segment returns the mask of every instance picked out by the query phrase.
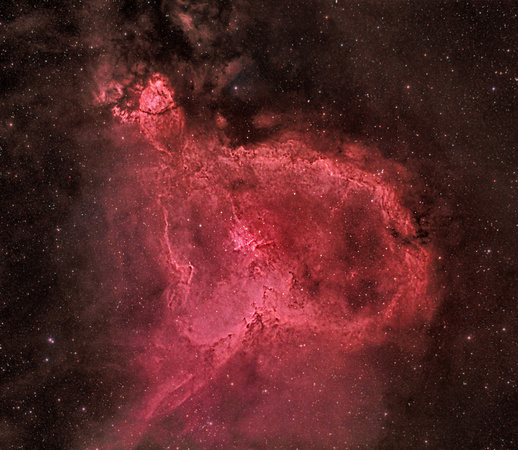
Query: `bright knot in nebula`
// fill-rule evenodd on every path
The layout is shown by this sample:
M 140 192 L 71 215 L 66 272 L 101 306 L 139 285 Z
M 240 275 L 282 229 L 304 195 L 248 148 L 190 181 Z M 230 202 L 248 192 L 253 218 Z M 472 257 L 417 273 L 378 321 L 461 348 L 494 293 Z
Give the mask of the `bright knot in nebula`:
M 129 446 L 143 443 L 196 446 L 206 448 L 305 447 L 354 446 L 376 436 L 386 420 L 383 403 L 385 377 L 373 358 L 387 346 L 399 346 L 403 352 L 419 346 L 419 331 L 430 322 L 439 302 L 433 276 L 435 252 L 431 243 L 423 241 L 412 211 L 412 175 L 403 167 L 382 157 L 377 151 L 336 138 L 321 139 L 302 131 L 284 132 L 254 144 L 232 147 L 219 126 L 208 126 L 202 131 L 191 131 L 167 78 L 156 74 L 147 84 L 133 89 L 133 95 L 112 109 L 120 121 L 137 126 L 159 156 L 155 168 L 142 176 L 147 186 L 151 186 L 154 220 L 147 230 L 160 240 L 159 264 L 169 273 L 166 288 L 154 299 L 152 325 L 147 333 L 122 339 L 135 351 L 134 369 L 146 385 L 130 413 L 121 421 L 115 441 Z

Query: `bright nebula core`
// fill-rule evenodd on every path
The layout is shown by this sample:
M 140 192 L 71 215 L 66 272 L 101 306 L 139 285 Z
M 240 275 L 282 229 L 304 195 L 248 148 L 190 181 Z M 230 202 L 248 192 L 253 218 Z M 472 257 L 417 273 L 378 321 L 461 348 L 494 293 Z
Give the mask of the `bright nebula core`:
M 139 179 L 151 194 L 151 206 L 145 214 L 152 217 L 145 231 L 159 240 L 157 263 L 166 274 L 166 285 L 154 303 L 147 334 L 134 337 L 120 336 L 135 353 L 134 370 L 140 373 L 146 386 L 116 438 L 132 446 L 153 429 L 152 439 L 162 445 L 178 440 L 177 431 L 194 445 L 227 446 L 236 444 L 246 446 L 258 441 L 280 445 L 288 437 L 318 445 L 354 445 L 379 432 L 384 419 L 382 408 L 382 376 L 373 361 L 363 358 L 388 342 L 407 350 L 420 346 L 420 336 L 412 331 L 429 325 L 440 300 L 434 281 L 436 250 L 423 237 L 410 209 L 412 195 L 411 176 L 403 167 L 362 146 L 333 137 L 317 139 L 308 132 L 284 133 L 257 144 L 229 146 L 217 124 L 197 132 L 189 129 L 168 79 L 157 73 L 146 84 L 135 89 L 133 100 L 112 107 L 113 113 L 122 123 L 136 125 L 158 158 Z M 110 101 L 107 93 L 100 93 L 98 101 Z

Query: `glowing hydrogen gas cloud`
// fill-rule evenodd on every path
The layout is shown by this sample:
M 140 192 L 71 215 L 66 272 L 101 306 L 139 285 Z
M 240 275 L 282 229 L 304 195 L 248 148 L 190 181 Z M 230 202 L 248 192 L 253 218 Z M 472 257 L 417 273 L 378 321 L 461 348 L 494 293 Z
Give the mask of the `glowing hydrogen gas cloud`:
M 359 355 L 393 342 L 405 349 L 420 345 L 415 330 L 429 323 L 439 303 L 433 276 L 436 249 L 422 240 L 409 206 L 411 175 L 402 166 L 384 159 L 374 150 L 333 138 L 321 140 L 301 131 L 283 133 L 259 143 L 233 148 L 218 125 L 197 132 L 187 127 L 183 111 L 176 105 L 174 90 L 165 76 L 156 73 L 146 84 L 138 85 L 122 104 L 122 86 L 98 97 L 101 102 L 113 104 L 113 113 L 124 123 L 134 123 L 161 156 L 155 171 L 146 174 L 146 183 L 155 184 L 155 213 L 161 217 L 156 232 L 162 244 L 161 265 L 169 270 L 169 284 L 161 296 L 152 332 L 127 343 L 141 349 L 135 364 L 148 386 L 129 417 L 125 417 L 113 442 L 131 444 L 150 437 L 160 444 L 190 442 L 199 445 L 246 445 L 266 439 L 273 443 L 287 427 L 304 441 L 318 445 L 353 444 L 362 436 L 376 433 L 382 425 L 382 378 L 369 363 L 358 363 Z M 241 400 L 240 406 L 230 406 L 224 395 L 228 395 Z M 215 419 L 206 419 L 215 408 L 220 412 Z M 326 425 L 316 420 L 325 411 Z

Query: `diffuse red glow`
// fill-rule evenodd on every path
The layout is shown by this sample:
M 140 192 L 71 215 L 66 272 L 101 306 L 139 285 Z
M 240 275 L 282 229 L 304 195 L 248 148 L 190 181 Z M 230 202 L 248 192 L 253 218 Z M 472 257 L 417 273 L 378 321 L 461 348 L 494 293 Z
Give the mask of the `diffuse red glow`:
M 157 207 L 163 216 L 163 228 L 159 231 L 163 245 L 163 264 L 170 268 L 170 285 L 162 297 L 163 306 L 145 351 L 138 357 L 139 369 L 150 385 L 120 438 L 124 442 L 136 441 L 153 426 L 153 438 L 158 442 L 182 442 L 182 434 L 196 444 L 229 445 L 237 432 L 242 443 L 264 438 L 277 439 L 282 433 L 278 425 L 290 411 L 298 425 L 289 425 L 301 436 L 318 444 L 355 442 L 357 430 L 370 434 L 378 429 L 380 418 L 353 423 L 342 415 L 344 408 L 361 412 L 366 405 L 380 405 L 381 397 L 376 375 L 363 378 L 354 369 L 360 350 L 396 340 L 404 330 L 430 322 L 438 303 L 432 280 L 434 251 L 419 242 L 411 213 L 403 205 L 405 169 L 358 145 L 342 144 L 338 153 L 316 151 L 310 138 L 300 134 L 284 135 L 275 140 L 236 149 L 222 144 L 217 133 L 203 136 L 185 133 L 184 115 L 175 103 L 172 88 L 164 77 L 157 74 L 141 92 L 137 108 L 114 107 L 114 114 L 124 121 L 138 124 L 143 134 L 163 154 L 162 165 L 156 171 Z M 208 436 L 207 427 L 188 413 L 199 403 L 229 408 L 221 396 L 234 385 L 224 384 L 253 363 L 266 393 L 253 401 L 242 401 L 242 419 L 231 420 L 222 412 Z M 291 367 L 308 374 L 297 382 L 312 402 L 290 389 L 283 400 L 267 393 L 294 379 Z M 348 387 L 333 384 L 336 372 L 372 390 L 372 396 L 360 401 Z M 310 416 L 321 414 L 319 403 L 325 405 L 330 426 L 337 432 L 325 435 Z M 245 395 L 251 388 L 240 378 L 240 391 L 228 395 Z M 313 388 L 322 380 L 328 385 L 324 391 Z M 329 368 L 319 367 L 323 351 Z M 172 427 L 172 417 L 181 424 Z M 340 401 L 329 401 L 335 395 Z

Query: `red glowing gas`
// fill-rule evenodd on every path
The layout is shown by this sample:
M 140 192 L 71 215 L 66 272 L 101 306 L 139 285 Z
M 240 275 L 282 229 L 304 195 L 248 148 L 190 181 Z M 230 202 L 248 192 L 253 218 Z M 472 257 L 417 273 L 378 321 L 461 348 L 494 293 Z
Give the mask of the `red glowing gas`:
M 231 445 L 229 427 L 246 442 L 275 436 L 287 410 L 296 404 L 294 430 L 319 445 L 356 442 L 349 421 L 340 414 L 343 408 L 362 410 L 364 406 L 382 402 L 377 377 L 367 375 L 361 383 L 373 392 L 362 404 L 346 386 L 333 384 L 333 391 L 317 391 L 317 381 L 331 384 L 335 373 L 354 378 L 359 351 L 399 341 L 406 331 L 430 322 L 438 303 L 432 280 L 434 250 L 417 239 L 418 229 L 405 205 L 407 170 L 358 145 L 316 141 L 309 135 L 287 133 L 259 144 L 236 148 L 226 145 L 215 123 L 210 132 L 185 132 L 184 115 L 176 103 L 173 90 L 165 77 L 156 74 L 140 92 L 139 102 L 131 108 L 113 107 L 114 114 L 125 122 L 135 123 L 163 158 L 148 182 L 155 182 L 156 212 L 162 216 L 160 229 L 151 230 L 160 236 L 163 248 L 161 262 L 170 272 L 170 282 L 162 297 L 152 334 L 140 337 L 134 348 L 146 348 L 135 359 L 148 388 L 119 437 L 122 442 L 136 442 L 153 425 L 154 440 L 162 443 L 181 442 L 179 435 L 188 435 L 194 444 Z M 202 430 L 200 422 L 186 412 L 216 406 L 226 412 L 223 393 L 234 375 L 252 362 L 264 389 L 261 396 L 243 404 L 242 419 L 231 421 L 223 412 L 209 439 Z M 304 394 L 290 389 L 290 406 L 268 392 L 294 378 L 292 368 L 309 375 L 297 381 Z M 336 434 L 323 435 L 311 417 L 321 413 L 318 405 L 324 405 Z M 366 433 L 372 433 L 381 419 L 355 425 Z M 314 365 L 323 350 L 329 367 Z M 180 423 L 173 434 L 171 420 Z M 340 400 L 331 403 L 330 394 Z M 206 406 L 193 407 L 200 401 Z

